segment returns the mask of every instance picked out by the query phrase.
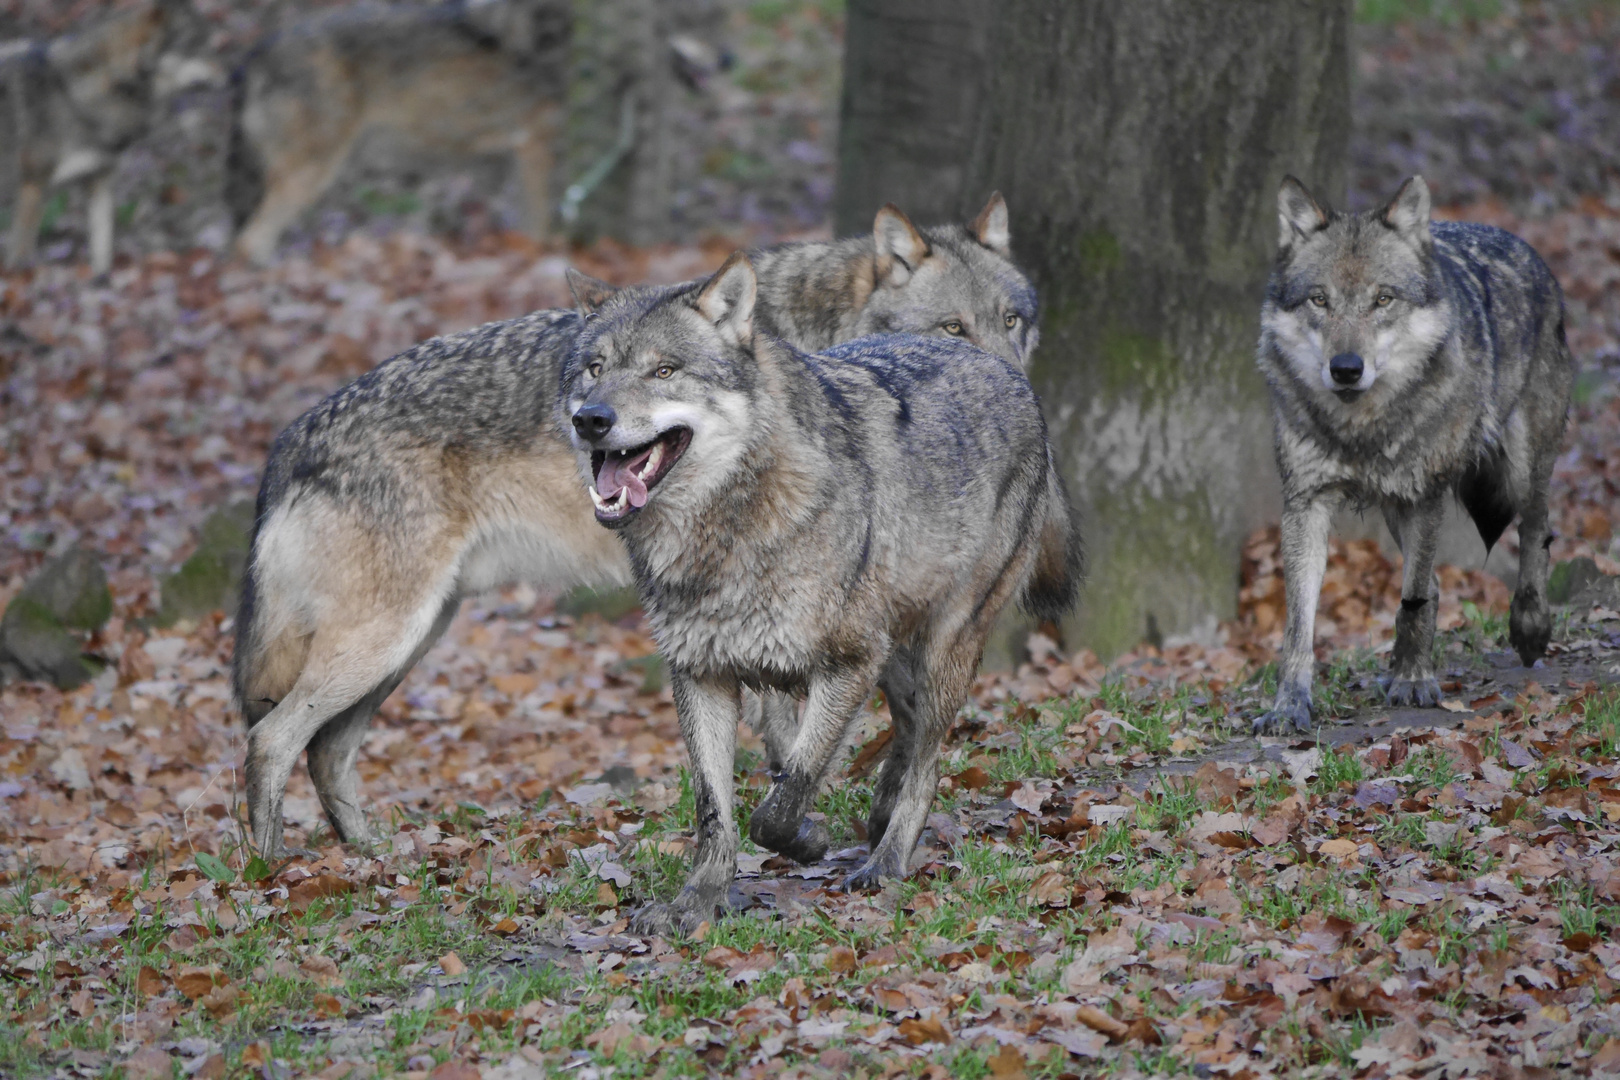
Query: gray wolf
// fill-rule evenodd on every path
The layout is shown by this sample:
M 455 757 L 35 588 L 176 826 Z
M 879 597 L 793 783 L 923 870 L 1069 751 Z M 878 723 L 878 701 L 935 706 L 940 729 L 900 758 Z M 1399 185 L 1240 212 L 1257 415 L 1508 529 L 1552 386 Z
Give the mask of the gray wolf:
M 502 155 L 514 164 L 520 189 L 521 228 L 536 239 L 544 238 L 551 220 L 553 151 L 563 118 L 570 23 L 568 6 L 547 0 L 453 0 L 427 7 L 354 6 L 296 24 L 256 47 L 233 75 L 233 126 L 227 162 L 226 197 L 238 230 L 238 253 L 261 264 L 269 260 L 284 229 L 320 198 L 363 143 L 380 143 L 397 153 L 433 160 Z
M 829 843 L 825 826 L 806 817 L 854 715 L 877 685 L 884 690 L 895 726 L 867 820 L 872 854 L 847 885 L 863 889 L 904 874 L 937 788 L 939 744 L 965 699 L 996 616 L 1015 597 L 1040 618 L 1059 618 L 1076 595 L 1077 558 L 1043 558 L 1045 535 L 1072 526 L 1055 475 L 1038 400 L 1018 365 L 962 341 L 906 335 L 868 336 L 819 354 L 807 354 L 757 329 L 758 282 L 750 258 L 739 252 L 705 283 L 581 297 L 584 325 L 563 372 L 563 401 L 598 520 L 622 536 L 651 627 L 666 662 L 693 771 L 697 842 L 692 871 L 672 906 L 648 905 L 636 917 L 643 932 L 688 931 L 714 916 L 734 876 L 738 841 L 732 819 L 734 742 L 744 686 L 804 697 L 805 712 L 749 825 L 753 841 L 804 863 L 820 859 Z M 1078 555 L 1072 543 L 1053 550 Z
M 246 778 L 254 840 L 267 857 L 281 850 L 283 789 L 300 752 L 307 747 L 309 770 L 328 818 L 345 842 L 368 841 L 353 763 L 375 710 L 440 634 L 467 594 L 524 580 L 550 591 L 629 583 L 631 572 L 621 543 L 597 525 L 578 479 L 565 421 L 555 415 L 561 365 L 583 323 L 576 311 L 545 311 L 421 343 L 343 388 L 289 425 L 272 446 L 259 491 L 254 534 L 237 617 L 233 679 L 236 698 L 250 729 Z M 863 333 L 875 320 L 888 329 L 971 340 L 1019 364 L 1035 340 L 1034 291 L 1006 256 L 1006 203 L 996 194 L 975 222 L 917 229 L 893 206 L 878 212 L 871 237 L 764 251 L 766 296 L 817 295 L 817 302 L 839 311 L 829 330 L 805 316 L 781 316 L 779 331 L 788 336 Z M 793 703 L 768 694 L 762 725 L 775 758 L 797 728 Z M 1067 558 L 1068 529 L 1044 536 L 1052 560 Z M 611 288 L 576 275 L 576 293 L 607 296 Z M 768 299 L 756 308 L 762 320 L 773 312 Z
M 49 187 L 81 181 L 90 182 L 89 225 L 91 265 L 95 274 L 105 273 L 112 264 L 114 214 L 112 176 L 119 154 L 146 131 L 154 102 L 182 88 L 212 79 L 212 69 L 205 61 L 179 56 L 174 47 L 196 25 L 194 12 L 181 0 L 142 0 L 83 30 L 48 41 L 19 41 L 0 45 L 0 121 L 9 129 L 16 188 L 7 251 L 7 267 L 16 268 L 33 260 Z
M 1531 246 L 1503 230 L 1481 225 L 1430 221 L 1430 193 L 1421 176 L 1408 179 L 1386 207 L 1354 215 L 1330 212 L 1291 176 L 1279 189 L 1280 248 L 1262 309 L 1258 362 L 1272 393 L 1284 501 L 1282 539 L 1288 613 L 1275 707 L 1256 721 L 1257 731 L 1308 730 L 1311 720 L 1314 619 L 1325 567 L 1330 513 L 1340 502 L 1380 508 L 1403 553 L 1402 596 L 1390 671 L 1384 683 L 1391 705 L 1436 706 L 1441 699 L 1432 656 L 1439 591 L 1433 557 L 1445 499 L 1454 494 L 1473 519 L 1488 550 L 1517 515 L 1521 565 L 1510 614 L 1510 642 L 1526 666 L 1544 654 L 1552 632 L 1547 597 L 1549 480 L 1565 426 L 1575 367 L 1566 340 L 1560 285 Z

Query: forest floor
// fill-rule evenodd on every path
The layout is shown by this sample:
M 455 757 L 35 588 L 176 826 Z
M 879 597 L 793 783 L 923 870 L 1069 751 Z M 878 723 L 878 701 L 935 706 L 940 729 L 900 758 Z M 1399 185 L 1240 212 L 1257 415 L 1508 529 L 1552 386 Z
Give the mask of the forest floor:
M 274 432 L 333 388 L 419 338 L 565 301 L 566 264 L 612 280 L 682 280 L 719 264 L 729 244 L 543 251 L 494 229 L 450 239 L 358 228 L 302 241 L 268 271 L 227 264 L 205 247 L 124 255 L 109 281 L 91 281 L 66 248 L 37 270 L 0 279 L 0 606 L 50 554 L 77 543 L 99 553 L 111 579 L 115 614 L 87 646 L 108 663 L 98 680 L 70 693 L 31 683 L 0 688 L 0 1075 L 434 1077 L 761 1075 L 987 1077 L 1110 1075 L 1546 1076 L 1620 1071 L 1620 864 L 1620 611 L 1563 608 L 1551 657 L 1527 671 L 1504 648 L 1508 587 L 1479 569 L 1442 569 L 1442 708 L 1388 711 L 1375 688 L 1398 608 L 1398 565 L 1372 541 L 1334 543 L 1318 629 L 1324 723 L 1319 738 L 1253 740 L 1248 723 L 1267 701 L 1284 606 L 1275 532 L 1249 542 L 1240 610 L 1215 646 L 1142 647 L 1107 664 L 1038 639 L 1019 671 L 981 676 L 946 745 L 946 776 L 911 877 L 868 897 L 837 890 L 860 857 L 870 767 L 887 723 L 880 706 L 859 722 L 840 781 L 820 801 L 838 849 L 822 866 L 796 867 L 745 846 L 732 912 L 689 942 L 633 936 L 626 918 L 639 903 L 672 895 L 684 871 L 691 811 L 673 705 L 637 612 L 581 610 L 519 589 L 473 603 L 379 713 L 359 766 L 381 843 L 367 854 L 335 845 L 301 771 L 288 790 L 289 840 L 321 855 L 267 867 L 247 857 L 239 808 L 243 731 L 226 706 L 231 623 L 224 613 L 155 629 L 161 578 L 188 555 L 210 510 L 251 493 Z M 1515 228 L 1542 249 L 1566 288 L 1582 381 L 1554 483 L 1555 561 L 1585 556 L 1620 574 L 1620 213 L 1604 199 L 1605 163 L 1539 140 L 1536 103 L 1566 99 L 1576 134 L 1607 131 L 1615 105 L 1584 38 L 1612 40 L 1602 5 L 1546 23 L 1529 14 L 1465 38 L 1436 29 L 1371 26 L 1359 70 L 1431 77 L 1424 94 L 1390 100 L 1507 135 L 1499 177 L 1448 138 L 1374 138 L 1357 161 L 1444 170 L 1511 194 L 1522 176 L 1550 198 L 1479 198 L 1450 212 Z M 1447 108 L 1445 85 L 1483 94 L 1488 74 L 1551 43 L 1579 76 L 1561 90 L 1555 65 L 1531 65 L 1522 108 Z M 737 767 L 744 814 L 766 786 L 759 742 L 745 732 Z

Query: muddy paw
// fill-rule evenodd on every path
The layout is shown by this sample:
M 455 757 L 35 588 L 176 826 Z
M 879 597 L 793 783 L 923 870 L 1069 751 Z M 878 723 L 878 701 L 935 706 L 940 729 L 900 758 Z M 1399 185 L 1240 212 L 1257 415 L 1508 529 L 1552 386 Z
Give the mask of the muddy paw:
M 830 835 L 825 823 L 806 818 L 782 820 L 777 792 L 773 791 L 755 811 L 750 820 L 749 834 L 753 842 L 789 858 L 803 865 L 810 865 L 820 861 L 825 855 L 830 843 Z
M 1539 611 L 1521 611 L 1516 607 L 1510 619 L 1509 640 L 1524 666 L 1530 667 L 1545 655 L 1551 638 L 1551 615 L 1544 607 Z
M 1279 699 L 1273 709 L 1257 717 L 1252 724 L 1254 735 L 1284 736 L 1312 730 L 1312 721 L 1309 701 Z
M 843 891 L 851 893 L 876 891 L 882 888 L 886 881 L 904 875 L 877 859 L 870 859 L 864 865 L 850 875 L 843 883 L 841 887 Z
M 686 890 L 672 903 L 649 903 L 633 914 L 630 920 L 630 930 L 637 935 L 669 938 L 690 937 L 701 925 L 714 919 L 718 905 L 713 901 L 705 902 L 694 894 L 689 898 L 690 890 Z
M 825 823 L 805 818 L 792 841 L 773 847 L 774 851 L 803 865 L 813 865 L 824 858 L 830 844 L 830 835 Z
M 1388 704 L 1393 707 L 1435 707 L 1440 704 L 1442 693 L 1437 679 L 1432 676 L 1403 677 L 1387 676 L 1380 680 L 1385 690 Z

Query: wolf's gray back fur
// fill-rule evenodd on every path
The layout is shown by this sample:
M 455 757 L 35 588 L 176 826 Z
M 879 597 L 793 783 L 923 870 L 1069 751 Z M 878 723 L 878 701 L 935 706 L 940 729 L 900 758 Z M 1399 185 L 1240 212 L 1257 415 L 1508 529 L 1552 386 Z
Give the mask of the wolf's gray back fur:
M 1457 494 L 1489 549 L 1516 515 L 1520 518 L 1520 575 L 1510 618 L 1510 639 L 1527 665 L 1544 653 L 1551 631 L 1546 599 L 1548 484 L 1565 424 L 1575 366 L 1565 340 L 1563 295 L 1549 269 L 1529 245 L 1501 229 L 1475 224 L 1431 222 L 1428 189 L 1416 176 L 1381 210 L 1346 216 L 1325 210 L 1292 178 L 1279 193 L 1281 245 L 1263 309 L 1259 364 L 1272 392 L 1285 505 L 1283 542 L 1289 614 L 1276 710 L 1259 721 L 1263 728 L 1305 727 L 1309 719 L 1314 615 L 1325 556 L 1328 517 L 1335 502 L 1379 506 L 1403 550 L 1404 580 L 1388 694 L 1392 704 L 1436 705 L 1440 699 L 1431 656 L 1438 592 L 1432 560 L 1445 495 Z
M 964 342 L 912 336 L 872 336 L 811 356 L 753 329 L 754 271 L 740 256 L 700 287 L 628 290 L 608 300 L 585 325 L 564 373 L 564 403 L 597 490 L 611 496 L 615 455 L 660 462 L 638 506 L 599 500 L 598 517 L 621 529 L 655 637 L 668 664 L 695 777 L 698 849 L 690 878 L 672 908 L 648 907 L 640 918 L 645 929 L 688 928 L 712 916 L 734 874 L 737 837 L 732 825 L 732 755 L 742 686 L 805 694 L 805 715 L 749 828 L 754 841 L 805 862 L 825 854 L 826 830 L 805 818 L 852 716 L 880 682 L 896 724 L 868 823 L 873 854 L 850 882 L 856 888 L 904 873 L 937 786 L 939 743 L 964 700 L 992 625 L 1003 606 L 1027 592 L 1048 521 L 1069 522 L 1068 508 L 1054 503 L 1045 425 L 1033 392 L 1018 366 Z
M 551 590 L 628 583 L 629 567 L 621 544 L 594 521 L 566 435 L 554 413 L 561 363 L 581 324 L 574 311 L 543 312 L 422 343 L 339 391 L 290 425 L 273 444 L 262 482 L 252 552 L 244 579 L 233 672 L 235 695 L 250 726 L 247 783 L 255 841 L 267 855 L 281 848 L 281 793 L 300 752 L 308 746 L 311 777 L 339 837 L 362 844 L 368 835 L 353 764 L 374 710 L 441 633 L 465 594 L 524 580 Z M 1040 591 L 1049 605 L 1061 603 L 1076 534 L 1066 521 L 1049 523 L 1042 537 Z M 825 278 L 857 271 L 814 270 L 818 265 L 873 261 L 875 246 L 805 245 L 790 265 Z M 774 756 L 796 725 L 792 704 L 770 696 L 762 727 Z M 935 306 L 913 305 L 920 330 L 946 334 L 938 325 L 961 306 L 954 294 L 936 290 Z M 877 288 L 904 293 L 891 274 L 873 274 Z M 611 287 L 581 279 L 588 289 L 610 294 Z M 1000 255 L 988 265 L 1017 274 Z M 1009 334 L 999 346 L 1010 356 L 1016 339 Z

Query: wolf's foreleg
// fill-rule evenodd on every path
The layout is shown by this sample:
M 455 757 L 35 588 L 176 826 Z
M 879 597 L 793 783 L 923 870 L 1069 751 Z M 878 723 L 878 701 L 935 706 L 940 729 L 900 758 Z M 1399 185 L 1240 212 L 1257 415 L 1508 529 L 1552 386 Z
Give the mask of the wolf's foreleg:
M 94 275 L 106 274 L 112 268 L 113 252 L 114 205 L 113 197 L 112 172 L 108 170 L 96 175 L 91 181 L 88 209 L 89 243 L 91 270 Z
M 7 267 L 13 269 L 32 263 L 35 254 L 39 231 L 43 220 L 45 203 L 44 198 L 45 184 L 35 181 L 25 181 L 19 184 L 14 201 L 7 253 Z
M 678 669 L 671 671 L 671 685 L 682 733 L 688 750 L 695 801 L 696 853 L 686 883 L 671 904 L 649 904 L 635 915 L 634 924 L 638 933 L 665 934 L 675 930 L 688 934 L 713 917 L 724 902 L 735 873 L 739 841 L 733 818 L 733 776 L 737 725 L 740 717 L 739 688 L 734 684 L 695 679 Z
M 1403 555 L 1402 605 L 1396 619 L 1396 636 L 1389 675 L 1384 683 L 1389 703 L 1393 706 L 1437 707 L 1442 697 L 1434 667 L 1433 652 L 1439 593 L 1434 558 L 1444 511 L 1444 494 L 1437 494 L 1409 507 L 1390 507 L 1385 510 L 1386 523 L 1397 538 Z
M 850 721 L 870 693 L 878 675 L 877 663 L 868 663 L 818 676 L 811 681 L 802 720 L 780 770 L 772 774 L 773 785 L 750 819 L 750 838 L 758 844 L 802 863 L 813 863 L 824 857 L 830 839 L 825 824 L 811 821 L 806 817 Z
M 1544 655 L 1551 638 L 1551 615 L 1546 593 L 1551 535 L 1548 518 L 1548 490 L 1556 451 L 1541 455 L 1533 466 L 1528 497 L 1522 509 L 1519 530 L 1519 576 L 1510 610 L 1509 641 L 1526 667 L 1531 666 Z
M 1254 724 L 1255 734 L 1284 734 L 1311 729 L 1312 685 L 1315 670 L 1314 623 L 1325 570 L 1331 506 L 1319 493 L 1284 506 L 1281 535 L 1287 609 L 1283 648 L 1278 677 L 1278 693 L 1272 710 L 1259 717 Z

